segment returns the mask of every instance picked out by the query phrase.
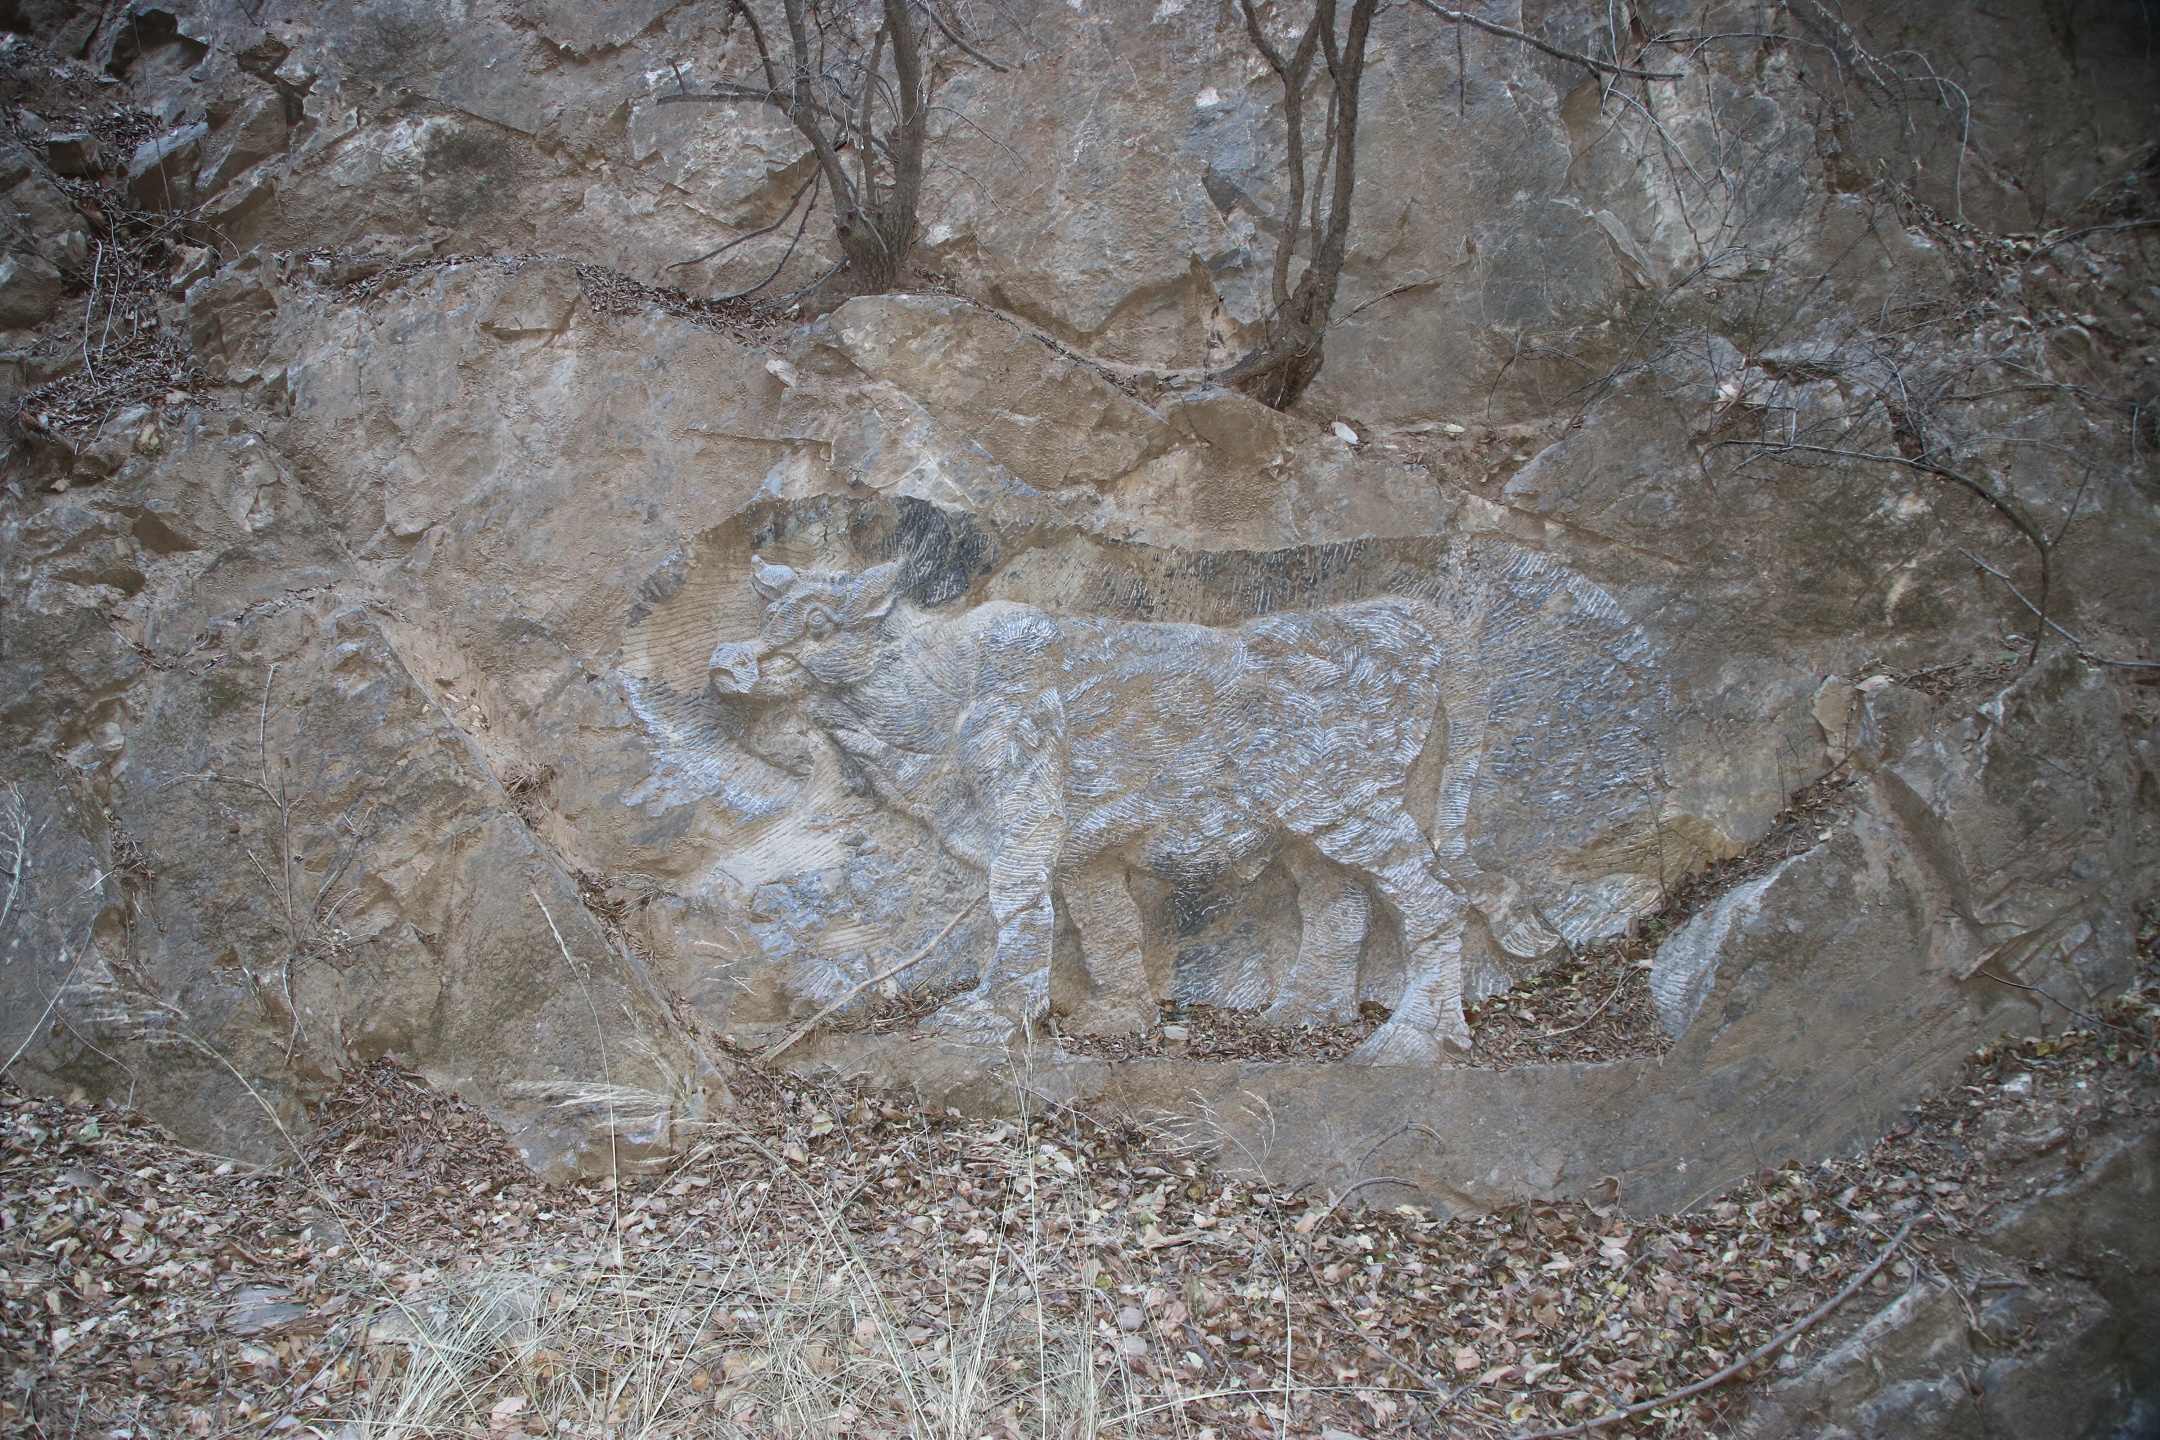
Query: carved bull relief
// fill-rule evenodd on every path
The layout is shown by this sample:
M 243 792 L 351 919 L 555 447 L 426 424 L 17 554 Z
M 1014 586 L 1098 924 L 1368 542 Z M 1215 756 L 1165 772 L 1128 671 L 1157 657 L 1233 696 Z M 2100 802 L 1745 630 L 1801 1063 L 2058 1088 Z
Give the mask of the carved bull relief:
M 753 559 L 752 583 L 763 613 L 757 641 L 722 643 L 711 656 L 710 687 L 720 696 L 801 704 L 886 803 L 920 820 L 955 855 L 986 873 L 998 941 L 975 990 L 948 1007 L 946 1021 L 1003 1041 L 1048 1003 L 1056 892 L 1079 930 L 1086 973 L 1078 1026 L 1102 1030 L 1145 1028 L 1157 1013 L 1126 872 L 1137 869 L 1174 884 L 1250 878 L 1282 853 L 1299 885 L 1302 941 L 1269 1006 L 1280 1019 L 1318 1019 L 1352 1009 L 1371 891 L 1399 917 L 1409 974 L 1391 1020 L 1354 1057 L 1368 1063 L 1423 1064 L 1469 1042 L 1463 1011 L 1462 930 L 1475 912 L 1509 953 L 1532 958 L 1562 943 L 1510 880 L 1477 870 L 1460 838 L 1482 748 L 1477 709 L 1449 669 L 1458 648 L 1443 612 L 1417 599 L 1386 598 L 1264 617 L 1231 627 L 1056 617 L 1022 604 L 996 600 L 948 617 L 896 602 L 898 563 L 854 573 L 798 571 Z

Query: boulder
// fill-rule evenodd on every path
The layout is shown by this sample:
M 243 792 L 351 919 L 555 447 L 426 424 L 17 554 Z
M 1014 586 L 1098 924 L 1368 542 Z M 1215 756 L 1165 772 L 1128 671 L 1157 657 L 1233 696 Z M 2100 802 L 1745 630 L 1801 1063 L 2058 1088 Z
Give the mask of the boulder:
M 46 162 L 55 173 L 70 176 L 85 177 L 97 174 L 101 159 L 99 143 L 94 135 L 84 130 L 50 135 L 46 142 Z
M 66 195 L 43 177 L 31 177 L 15 185 L 1 201 L 26 244 L 59 268 L 85 270 L 91 265 L 91 238 L 87 224 Z
M 202 121 L 179 126 L 139 145 L 130 157 L 126 173 L 130 194 L 142 209 L 162 211 L 185 210 L 193 206 L 196 196 L 194 180 L 200 164 L 203 143 L 210 131 Z
M 0 329 L 26 329 L 40 324 L 52 315 L 63 293 L 63 279 L 55 268 L 36 254 L 11 253 L 0 259 Z

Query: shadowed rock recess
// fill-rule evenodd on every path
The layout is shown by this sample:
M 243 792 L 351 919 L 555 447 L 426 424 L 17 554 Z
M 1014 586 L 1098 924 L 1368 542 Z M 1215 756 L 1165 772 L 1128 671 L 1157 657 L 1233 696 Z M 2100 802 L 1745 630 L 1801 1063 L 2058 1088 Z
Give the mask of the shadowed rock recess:
M 2160 920 L 2160 63 L 2137 5 L 1535 3 L 1378 9 L 1364 53 L 1347 249 L 1315 380 L 1282 412 L 1217 381 L 1279 331 L 1270 282 L 1290 191 L 1282 83 L 1254 44 L 1302 26 L 1309 2 L 1022 0 L 810 5 L 829 86 L 891 60 L 878 27 L 904 11 L 927 57 L 919 232 L 895 290 L 853 283 L 811 129 L 751 92 L 751 28 L 721 0 L 137 0 L 0 5 L 0 393 L 0 1046 L 15 1085 L 128 1103 L 200 1151 L 276 1165 L 308 1145 L 324 1101 L 382 1059 L 484 1114 L 542 1180 L 663 1167 L 739 1108 L 746 1064 L 992 1120 L 1056 1105 L 1147 1123 L 1251 1184 L 1470 1217 L 1586 1200 L 1644 1217 L 1697 1207 L 1751 1176 L 1861 1154 L 2002 1037 L 2099 1036 Z M 1942 1358 L 1971 1317 L 1931 1280 L 1748 1420 L 1758 1434 L 2152 1434 L 2160 1327 L 2111 1265 L 2149 1274 L 2160 1222 L 2147 1111 L 2087 1181 L 2019 1212 L 2076 1284 L 2077 1332 L 2009 1372 Z M 838 151 L 844 173 L 901 163 L 899 132 Z M 783 5 L 758 2 L 759 45 L 788 45 Z

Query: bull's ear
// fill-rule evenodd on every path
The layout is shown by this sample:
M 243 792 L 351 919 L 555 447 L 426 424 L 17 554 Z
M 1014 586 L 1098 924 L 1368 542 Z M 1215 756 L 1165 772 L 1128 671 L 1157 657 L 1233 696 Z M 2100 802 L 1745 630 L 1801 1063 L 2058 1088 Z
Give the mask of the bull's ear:
M 753 591 L 759 599 L 769 602 L 778 598 L 796 580 L 796 571 L 784 565 L 767 565 L 760 555 L 754 554 L 751 561 L 751 580 Z
M 901 568 L 899 562 L 888 562 L 860 573 L 851 584 L 842 621 L 845 626 L 857 625 L 883 616 L 889 611 L 896 597 Z

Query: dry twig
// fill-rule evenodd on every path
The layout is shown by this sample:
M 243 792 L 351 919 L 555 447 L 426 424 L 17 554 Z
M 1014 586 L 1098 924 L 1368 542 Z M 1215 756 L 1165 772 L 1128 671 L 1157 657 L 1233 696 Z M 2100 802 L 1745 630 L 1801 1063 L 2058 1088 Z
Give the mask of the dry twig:
M 1909 1218 L 1873 1262 L 1831 1297 L 1800 1320 L 1731 1365 L 1682 1389 L 1562 1428 L 1542 1430 L 1516 1436 L 1511 1440 L 1556 1440 L 1585 1434 L 1679 1403 L 1730 1382 L 1831 1315 L 1886 1265 L 1919 1222 L 1932 1217 L 1925 1214 Z
M 1687 77 L 1681 72 L 1651 71 L 1627 67 L 1555 46 L 1528 33 L 1469 13 L 1442 6 L 1434 0 L 1415 0 L 1425 9 L 1444 19 L 1459 25 L 1465 24 L 1490 34 L 1528 45 L 1550 56 L 1604 74 L 1620 77 L 1665 81 L 1678 81 Z
M 869 988 L 894 977 L 927 957 L 982 901 L 977 896 L 956 912 L 935 937 L 912 956 L 860 982 L 818 1012 L 783 1039 L 764 1052 L 762 1058 L 769 1063 L 804 1038 L 824 1020 Z

